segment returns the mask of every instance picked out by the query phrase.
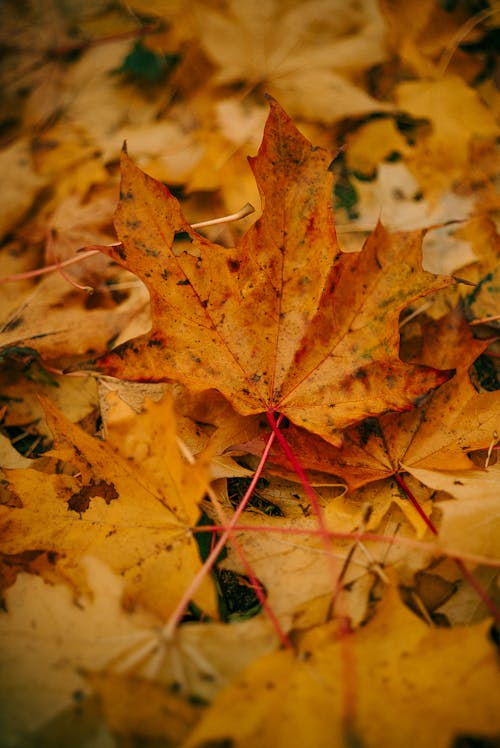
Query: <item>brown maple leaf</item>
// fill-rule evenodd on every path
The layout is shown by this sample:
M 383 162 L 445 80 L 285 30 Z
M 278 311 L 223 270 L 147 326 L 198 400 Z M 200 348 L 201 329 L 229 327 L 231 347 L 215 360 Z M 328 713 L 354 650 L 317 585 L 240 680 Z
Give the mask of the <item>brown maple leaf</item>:
M 341 476 L 352 489 L 385 478 L 415 469 L 450 471 L 472 470 L 475 466 L 466 453 L 488 447 L 495 436 L 500 410 L 500 399 L 497 392 L 478 393 L 471 382 L 468 369 L 489 344 L 488 340 L 475 339 L 461 309 L 457 308 L 436 322 L 431 320 L 423 324 L 424 346 L 418 361 L 447 369 L 456 369 L 455 377 L 431 394 L 414 411 L 403 413 L 388 413 L 379 418 L 371 418 L 350 427 L 344 432 L 344 444 L 338 448 L 317 437 L 291 425 L 286 432 L 287 441 L 300 458 L 301 464 L 307 469 Z M 282 450 L 275 448 L 270 451 L 269 462 L 293 470 Z M 265 440 L 263 436 L 247 445 L 249 451 L 261 454 Z
M 297 424 L 335 444 L 340 444 L 339 430 L 366 417 L 411 408 L 425 392 L 446 380 L 449 374 L 430 368 L 403 363 L 399 357 L 399 313 L 413 300 L 452 282 L 450 278 L 424 272 L 420 264 L 422 231 L 389 235 L 380 224 L 359 253 L 341 253 L 336 238 L 331 202 L 332 189 L 331 154 L 314 146 L 300 134 L 281 107 L 273 99 L 259 154 L 249 160 L 262 197 L 263 213 L 234 249 L 215 245 L 191 229 L 170 191 L 136 167 L 124 151 L 122 158 L 121 198 L 114 221 L 122 246 L 102 250 L 142 279 L 150 291 L 153 324 L 149 333 L 125 343 L 90 365 L 113 377 L 144 381 L 177 380 L 194 391 L 217 389 L 243 414 L 279 412 Z

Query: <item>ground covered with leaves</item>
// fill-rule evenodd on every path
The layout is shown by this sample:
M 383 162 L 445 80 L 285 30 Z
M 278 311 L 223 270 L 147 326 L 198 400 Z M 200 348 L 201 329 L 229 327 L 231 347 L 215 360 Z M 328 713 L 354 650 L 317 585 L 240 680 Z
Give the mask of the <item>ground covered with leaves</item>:
M 4 176 L 1 215 L 0 417 L 1 745 L 7 748 L 124 748 L 377 747 L 497 748 L 500 743 L 500 659 L 499 264 L 498 210 L 500 71 L 497 58 L 500 6 L 492 0 L 406 3 L 395 1 L 168 0 L 6 2 L 0 8 L 2 93 L 0 159 Z

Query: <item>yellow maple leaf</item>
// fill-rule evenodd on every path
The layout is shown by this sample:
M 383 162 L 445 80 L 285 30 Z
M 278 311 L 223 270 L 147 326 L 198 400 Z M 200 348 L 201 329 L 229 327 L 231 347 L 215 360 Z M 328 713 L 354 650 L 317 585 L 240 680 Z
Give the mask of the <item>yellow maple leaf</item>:
M 343 748 L 347 745 L 360 745 L 370 748 L 431 745 L 435 748 L 448 748 L 458 736 L 473 735 L 495 736 L 500 729 L 497 694 L 500 688 L 500 676 L 493 644 L 488 639 L 486 623 L 467 628 L 431 629 L 401 604 L 395 588 L 389 588 L 375 617 L 363 628 L 345 640 L 339 641 L 334 623 L 308 631 L 300 640 L 298 652 L 278 651 L 255 661 L 238 680 L 218 697 L 184 744 L 182 748 L 198 748 L 224 740 L 236 748 L 278 748 L 299 745 L 309 748 Z
M 395 94 L 398 106 L 417 119 L 430 119 L 432 126 L 432 132 L 421 135 L 408 163 L 425 191 L 437 194 L 461 179 L 469 164 L 469 148 L 474 138 L 496 138 L 499 132 L 499 128 L 492 113 L 484 104 L 475 90 L 466 84 L 464 80 L 454 75 L 446 75 L 437 80 L 422 80 L 405 82 L 396 87 Z
M 169 450 L 165 457 L 162 481 L 131 467 L 107 445 L 92 437 L 70 422 L 46 399 L 45 408 L 49 424 L 57 442 L 53 455 L 64 462 L 70 462 L 79 472 L 75 475 L 43 473 L 33 469 L 10 471 L 8 475 L 10 489 L 21 498 L 21 506 L 1 508 L 1 527 L 4 551 L 10 555 L 31 549 L 45 549 L 54 553 L 61 578 L 70 580 L 77 590 L 86 587 L 80 564 L 82 555 L 89 553 L 105 562 L 126 579 L 125 596 L 130 605 L 140 604 L 164 618 L 171 613 L 189 582 L 201 566 L 198 551 L 190 530 L 200 517 L 198 506 L 208 483 L 207 464 L 185 465 L 177 449 L 175 439 L 175 421 L 172 412 L 164 425 L 166 444 L 168 438 Z M 206 579 L 195 597 L 197 604 L 214 615 L 218 615 L 212 585 Z
M 385 27 L 376 3 L 371 0 L 338 4 L 333 9 L 331 0 L 310 0 L 300 3 L 271 1 L 244 3 L 231 0 L 225 13 L 201 6 L 198 11 L 200 40 L 205 50 L 219 67 L 214 81 L 224 84 L 242 80 L 253 86 L 264 84 L 267 91 L 279 99 L 285 108 L 293 115 L 329 123 L 344 117 L 392 108 L 385 103 L 378 102 L 350 80 L 349 75 L 381 61 L 385 57 L 384 38 Z

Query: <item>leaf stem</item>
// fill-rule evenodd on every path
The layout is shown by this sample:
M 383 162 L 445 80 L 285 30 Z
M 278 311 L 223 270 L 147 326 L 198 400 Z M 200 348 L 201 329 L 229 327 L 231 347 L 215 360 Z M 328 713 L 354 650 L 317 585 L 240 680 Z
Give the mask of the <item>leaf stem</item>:
M 438 531 L 435 526 L 425 512 L 407 484 L 403 479 L 399 473 L 395 473 L 394 478 L 414 507 L 417 512 L 428 528 L 435 536 L 438 536 Z
M 240 560 L 244 567 L 246 574 L 250 580 L 253 589 L 262 607 L 273 625 L 280 640 L 286 648 L 290 648 L 291 644 L 288 638 L 284 632 L 275 614 L 270 605 L 263 588 L 260 582 L 256 576 L 243 548 L 237 538 L 234 530 L 231 530 L 231 543 Z M 217 528 L 212 527 L 213 538 L 215 541 L 215 532 L 225 531 L 228 527 L 226 514 L 219 500 L 211 486 L 208 486 L 207 493 L 210 499 L 220 521 L 225 526 Z M 189 463 L 193 465 L 196 463 L 193 455 L 185 443 L 178 437 L 177 441 L 182 453 Z M 193 531 L 200 530 L 205 530 L 206 526 L 199 528 L 193 528 Z M 215 547 L 213 542 L 211 550 Z
M 275 411 L 267 411 L 267 417 L 268 421 L 280 445 L 298 477 L 310 502 L 318 522 L 319 531 L 319 535 L 326 553 L 330 561 L 330 569 L 332 577 L 333 590 L 337 591 L 338 581 L 338 564 L 332 553 L 331 537 L 325 522 L 317 496 L 303 468 L 282 432 L 278 429 L 279 421 L 275 421 Z
M 190 584 L 179 601 L 169 620 L 162 630 L 162 638 L 168 641 L 173 638 L 176 627 L 180 622 L 193 596 L 201 583 L 209 573 L 230 536 L 250 499 L 263 470 L 276 435 L 275 430 L 271 432 L 254 475 L 243 498 L 226 528 L 210 553 L 206 560 L 192 580 Z M 273 613 L 273 624 L 281 641 L 286 648 L 292 647 L 290 642 Z M 274 427 L 277 431 L 283 417 L 281 415 Z

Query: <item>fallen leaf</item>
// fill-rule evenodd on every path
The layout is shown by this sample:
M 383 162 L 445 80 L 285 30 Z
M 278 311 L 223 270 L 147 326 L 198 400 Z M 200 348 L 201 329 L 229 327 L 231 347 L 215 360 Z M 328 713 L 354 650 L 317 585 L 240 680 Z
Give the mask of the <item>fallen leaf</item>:
M 389 588 L 373 619 L 353 635 L 339 641 L 335 623 L 310 630 L 300 638 L 297 652 L 278 651 L 255 661 L 232 686 L 219 695 L 184 744 L 184 748 L 196 748 L 225 741 L 237 748 L 300 745 L 321 748 L 360 744 L 367 748 L 433 745 L 437 748 L 448 748 L 452 742 L 468 735 L 480 735 L 494 739 L 500 730 L 497 700 L 500 678 L 495 650 L 487 635 L 489 623 L 452 629 L 431 629 L 401 604 L 396 589 Z M 384 707 L 380 701 L 380 693 L 384 694 Z M 439 698 L 435 697 L 439 683 Z
M 498 554 L 498 539 L 500 531 L 500 497 L 498 489 L 500 478 L 500 465 L 494 465 L 484 470 L 458 471 L 440 471 L 412 468 L 408 469 L 419 481 L 436 490 L 445 491 L 457 500 L 441 501 L 437 505 L 442 515 L 440 526 L 440 542 L 444 548 L 460 548 L 463 552 L 478 553 L 495 558 Z
M 472 195 L 461 196 L 449 191 L 441 195 L 439 203 L 435 205 L 423 198 L 419 184 L 405 163 L 384 163 L 379 164 L 375 180 L 366 181 L 353 177 L 352 182 L 358 196 L 356 208 L 358 216 L 348 228 L 354 232 L 358 229 L 367 230 L 381 220 L 389 232 L 427 229 L 422 246 L 424 269 L 434 273 L 451 273 L 475 260 L 474 254 L 469 243 L 457 236 L 457 222 L 469 219 L 477 207 L 476 197 Z M 358 234 L 350 235 L 348 230 L 349 249 L 359 250 L 360 242 Z M 341 236 L 345 245 L 345 235 Z
M 23 361 L 20 366 L 6 366 L 0 374 L 0 388 L 7 408 L 2 421 L 4 428 L 17 428 L 33 435 L 39 435 L 51 438 L 50 431 L 45 421 L 44 412 L 39 399 L 40 395 L 47 397 L 73 422 L 78 422 L 89 416 L 96 410 L 97 403 L 96 383 L 94 377 L 70 377 L 47 372 L 34 362 L 30 367 Z M 21 375 L 19 371 L 22 365 L 23 371 Z
M 388 235 L 379 225 L 360 253 L 343 254 L 338 251 L 330 203 L 331 188 L 330 155 L 301 136 L 277 103 L 273 101 L 260 152 L 251 162 L 264 203 L 263 216 L 245 235 L 237 248 L 228 250 L 212 244 L 191 229 L 182 215 L 177 202 L 163 186 L 137 169 L 124 152 L 122 159 L 122 196 L 115 221 L 123 247 L 102 249 L 114 259 L 137 273 L 151 291 L 153 326 L 149 334 L 126 343 L 94 363 L 103 373 L 125 379 L 149 381 L 175 379 L 194 391 L 216 388 L 243 414 L 279 411 L 296 423 L 338 444 L 340 429 L 364 417 L 388 410 L 408 410 L 424 392 L 444 381 L 449 374 L 402 363 L 398 357 L 400 312 L 410 301 L 451 282 L 448 277 L 436 277 L 419 269 L 421 232 Z
M 381 0 L 380 7 L 388 27 L 387 41 L 390 47 L 399 58 L 404 67 L 408 66 L 422 78 L 439 77 L 450 66 L 452 72 L 460 72 L 467 81 L 476 77 L 480 69 L 478 61 L 459 46 L 463 38 L 464 30 L 471 22 L 470 9 L 460 6 L 443 6 L 431 0 L 424 0 L 417 5 L 410 5 L 402 0 Z
M 141 285 L 135 283 L 131 290 L 127 289 L 126 297 L 116 305 L 110 287 L 105 284 L 91 299 L 84 290 L 75 289 L 59 274 L 55 273 L 45 277 L 42 281 L 16 297 L 12 297 L 9 304 L 3 308 L 0 324 L 0 348 L 5 349 L 14 346 L 28 347 L 37 352 L 46 360 L 57 360 L 62 356 L 79 356 L 106 349 L 127 324 L 147 305 L 147 294 Z M 87 268 L 83 278 L 87 280 L 92 269 Z M 111 316 L 109 307 L 115 308 L 115 314 Z M 99 301 L 103 302 L 100 309 Z
M 0 215 L 0 238 L 4 238 L 6 234 L 14 229 L 24 216 L 31 206 L 37 194 L 45 184 L 45 180 L 35 172 L 32 160 L 28 142 L 21 139 L 0 152 L 0 167 L 3 173 L 10 176 L 5 180 Z
M 225 84 L 236 81 L 245 81 L 252 86 L 263 85 L 294 116 L 330 123 L 342 118 L 392 108 L 386 103 L 375 100 L 349 79 L 349 74 L 384 60 L 386 53 L 384 42 L 384 24 L 376 3 L 371 0 L 338 5 L 333 13 L 330 0 L 310 0 L 298 4 L 277 2 L 270 0 L 261 3 L 243 4 L 230 0 L 226 14 L 203 6 L 198 9 L 198 27 L 200 40 L 206 52 L 219 67 L 215 82 Z
M 178 631 L 174 642 L 166 646 L 152 678 L 148 658 L 141 654 L 148 645 L 154 661 L 161 641 L 158 635 L 160 628 L 158 619 L 142 610 L 123 610 L 124 579 L 92 555 L 81 558 L 91 596 L 76 599 L 69 588 L 52 579 L 48 582 L 33 574 L 42 567 L 34 562 L 33 573 L 21 573 L 6 594 L 5 609 L 0 617 L 0 628 L 2 680 L 0 686 L 2 739 L 7 747 L 31 740 L 36 744 L 52 722 L 73 709 L 81 710 L 98 695 L 102 706 L 97 723 L 104 730 L 103 714 L 114 732 L 124 735 L 169 735 L 186 719 L 190 728 L 199 715 L 200 702 L 210 699 L 248 666 L 254 657 L 274 650 L 276 641 L 271 625 L 262 618 L 245 621 L 231 627 L 215 622 L 185 624 Z M 74 740 L 75 724 L 62 722 L 58 736 L 59 744 Z M 176 721 L 171 710 L 175 703 L 181 720 Z M 164 708 L 170 709 L 167 718 L 162 717 Z M 129 699 L 134 698 L 133 710 Z
M 499 128 L 491 111 L 484 105 L 476 91 L 457 76 L 447 74 L 435 81 L 429 80 L 410 81 L 399 84 L 396 91 L 396 99 L 399 107 L 417 119 L 430 119 L 432 126 L 432 131 L 421 135 L 408 163 L 425 193 L 435 197 L 457 182 L 461 180 L 469 165 L 469 147 L 475 138 L 489 139 L 498 137 Z
M 385 118 L 369 121 L 346 137 L 346 158 L 348 166 L 352 171 L 359 172 L 364 175 L 370 175 L 374 173 L 381 162 L 396 154 L 402 156 L 410 150 L 407 142 L 397 127 L 393 119 Z
M 139 414 L 112 392 L 106 397 L 104 422 L 107 443 L 140 472 L 144 468 L 160 485 L 163 479 L 169 450 L 171 446 L 171 435 L 165 431 L 165 422 L 172 418 L 172 404 L 170 392 L 158 402 L 145 401 Z M 243 436 L 250 436 L 258 430 L 258 425 L 231 412 L 227 402 L 219 402 L 219 413 L 216 407 L 212 406 L 210 415 L 209 410 L 205 408 L 204 423 L 198 422 L 188 415 L 182 415 L 177 404 L 175 415 L 178 438 L 193 456 L 199 456 L 202 452 L 210 464 L 211 479 L 252 475 L 251 471 L 240 466 L 230 456 L 224 456 L 225 450 Z M 148 442 L 143 438 L 148 433 Z
M 470 381 L 469 369 L 473 362 L 487 347 L 489 341 L 475 340 L 461 312 L 458 308 L 437 323 L 430 321 L 425 329 L 424 338 L 427 343 L 418 360 L 445 369 L 456 367 L 455 377 L 429 395 L 418 408 L 407 413 L 382 415 L 379 419 L 368 419 L 344 431 L 344 444 L 339 449 L 291 425 L 287 432 L 287 440 L 306 468 L 341 476 L 353 488 L 414 468 L 424 468 L 438 470 L 471 470 L 475 466 L 468 456 L 471 451 L 488 447 L 493 437 L 500 412 L 500 399 L 497 392 L 478 393 Z M 290 467 L 278 448 L 270 453 L 270 461 Z
M 171 686 L 155 683 L 150 680 L 129 674 L 96 672 L 88 675 L 87 680 L 98 695 L 100 706 L 105 718 L 106 723 L 116 736 L 127 736 L 130 740 L 141 741 L 159 739 L 163 741 L 167 740 L 169 745 L 180 745 L 199 719 L 204 710 L 201 703 L 192 702 L 173 692 Z
M 208 484 L 206 471 L 199 462 L 195 466 L 184 465 L 175 440 L 175 422 L 172 414 L 165 424 L 165 450 L 161 483 L 154 476 L 134 469 L 108 446 L 71 423 L 46 399 L 44 406 L 56 443 L 52 456 L 74 466 L 72 474 L 42 473 L 34 469 L 9 471 L 7 475 L 10 490 L 22 499 L 22 507 L 1 507 L 3 546 L 5 552 L 12 554 L 34 549 L 50 550 L 56 554 L 56 566 L 62 579 L 69 581 L 76 590 L 86 589 L 80 561 L 82 554 L 88 553 L 100 559 L 125 578 L 125 595 L 129 605 L 142 605 L 165 619 L 170 614 L 201 563 L 190 529 L 197 522 L 200 512 L 198 505 Z M 210 582 L 206 580 L 195 597 L 201 608 L 216 615 L 214 595 Z
M 92 597 L 75 600 L 68 587 L 44 582 L 39 576 L 21 574 L 16 583 L 6 594 L 6 609 L 0 617 L 1 662 L 2 676 L 0 688 L 2 706 L 0 719 L 4 746 L 37 744 L 35 733 L 63 711 L 78 705 L 78 698 L 89 699 L 90 690 L 83 675 L 84 670 L 101 668 L 143 639 L 157 620 L 136 611 L 125 615 L 120 602 L 123 584 L 103 563 L 92 557 L 81 558 Z M 72 742 L 75 736 L 69 724 L 69 734 L 62 735 L 64 743 Z

